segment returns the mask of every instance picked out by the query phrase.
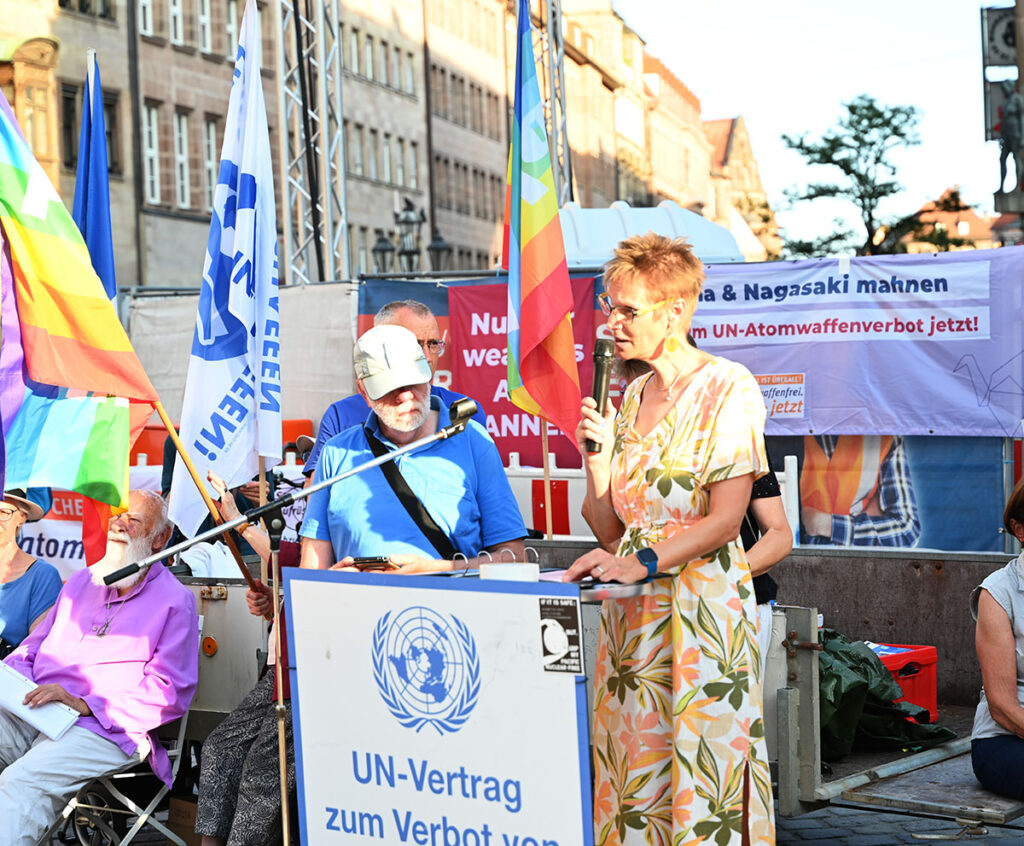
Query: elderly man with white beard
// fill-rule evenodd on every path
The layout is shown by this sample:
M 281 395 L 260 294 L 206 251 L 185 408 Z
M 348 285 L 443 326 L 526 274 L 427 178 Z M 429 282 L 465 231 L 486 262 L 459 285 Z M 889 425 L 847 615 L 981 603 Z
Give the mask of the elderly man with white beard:
M 37 684 L 23 702 L 31 708 L 59 701 L 82 715 L 61 738 L 53 741 L 16 716 L 0 708 L 0 844 L 34 844 L 70 798 L 89 781 L 147 759 L 155 774 L 169 784 L 170 766 L 166 753 L 155 737 L 156 728 L 185 714 L 196 689 L 198 670 L 198 629 L 194 596 L 161 563 L 107 586 L 102 579 L 125 565 L 140 561 L 164 547 L 171 531 L 162 498 L 151 491 L 131 491 L 128 511 L 111 520 L 105 557 L 90 568 L 71 575 L 46 618 L 4 662 Z

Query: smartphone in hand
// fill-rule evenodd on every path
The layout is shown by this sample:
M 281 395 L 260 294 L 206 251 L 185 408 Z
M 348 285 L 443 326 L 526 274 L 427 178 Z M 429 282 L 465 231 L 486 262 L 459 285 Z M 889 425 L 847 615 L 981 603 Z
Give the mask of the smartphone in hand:
M 394 569 L 387 556 L 368 556 L 366 557 L 355 557 L 351 564 L 361 571 L 384 570 Z

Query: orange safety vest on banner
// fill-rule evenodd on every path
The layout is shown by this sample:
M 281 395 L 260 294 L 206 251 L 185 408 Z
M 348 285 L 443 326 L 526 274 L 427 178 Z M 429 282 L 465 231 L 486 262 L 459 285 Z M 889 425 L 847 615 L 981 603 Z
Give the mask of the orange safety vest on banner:
M 829 458 L 814 436 L 804 436 L 804 460 L 800 478 L 801 504 L 829 514 L 854 516 L 862 513 L 878 488 L 882 461 L 892 448 L 894 440 L 893 436 L 838 436 L 833 455 Z

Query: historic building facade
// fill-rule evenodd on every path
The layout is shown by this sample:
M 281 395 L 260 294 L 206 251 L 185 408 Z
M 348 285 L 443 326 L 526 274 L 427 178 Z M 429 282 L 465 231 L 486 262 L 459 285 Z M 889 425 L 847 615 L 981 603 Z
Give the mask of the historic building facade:
M 196 288 L 200 281 L 244 0 L 7 0 L 0 20 L 0 88 L 10 100 L 36 154 L 70 207 L 73 195 L 86 48 L 97 49 L 104 88 L 103 107 L 107 124 L 112 224 L 119 285 Z M 419 269 L 429 269 L 425 247 L 436 233 L 452 246 L 452 269 L 493 268 L 500 259 L 510 118 L 514 94 L 517 3 L 495 0 L 341 0 L 340 11 L 348 252 L 351 274 L 376 272 L 382 235 L 395 245 L 395 211 L 408 204 L 423 220 Z M 619 199 L 641 207 L 668 198 L 736 231 L 748 257 L 763 258 L 777 249 L 774 223 L 742 118 L 702 123 L 699 98 L 658 59 L 646 52 L 642 36 L 629 28 L 607 0 L 564 0 L 566 131 L 571 153 L 573 199 L 585 207 L 605 207 Z M 283 195 L 280 184 L 276 2 L 255 0 L 260 14 L 263 78 L 279 206 Z M 544 27 L 547 11 L 537 0 L 531 3 L 534 27 Z M 538 68 L 543 97 L 548 95 L 546 68 Z M 758 239 L 765 249 L 758 255 L 748 236 Z

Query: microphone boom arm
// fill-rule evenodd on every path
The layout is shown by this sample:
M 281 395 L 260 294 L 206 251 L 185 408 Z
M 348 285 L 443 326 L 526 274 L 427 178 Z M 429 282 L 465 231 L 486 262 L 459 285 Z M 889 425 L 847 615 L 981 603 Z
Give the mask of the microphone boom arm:
M 330 478 L 247 511 L 232 519 L 152 555 L 139 562 L 126 565 L 105 577 L 103 583 L 110 585 L 169 556 L 221 535 L 230 530 L 258 523 L 260 519 L 284 508 L 342 480 L 358 474 L 420 448 L 462 432 L 477 409 L 476 403 L 467 398 L 453 402 L 450 408 L 451 423 L 433 434 L 403 446 Z

